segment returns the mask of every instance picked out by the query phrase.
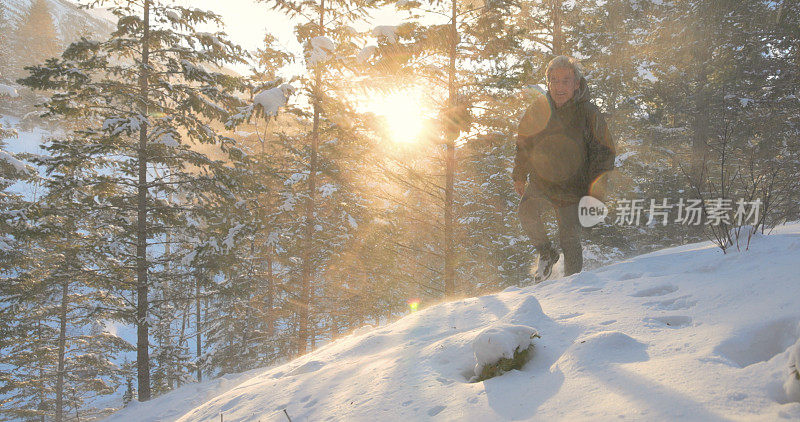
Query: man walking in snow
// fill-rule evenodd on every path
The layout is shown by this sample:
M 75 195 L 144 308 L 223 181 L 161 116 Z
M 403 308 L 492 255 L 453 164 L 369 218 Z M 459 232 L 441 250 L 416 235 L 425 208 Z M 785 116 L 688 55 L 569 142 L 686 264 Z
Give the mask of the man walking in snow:
M 546 70 L 547 94 L 537 96 L 525 113 L 519 125 L 516 143 L 517 148 L 512 176 L 516 192 L 522 196 L 518 210 L 521 224 L 537 251 L 539 256 L 534 278 L 537 283 L 547 279 L 560 255 L 552 245 L 543 224 L 546 209 L 553 207 L 557 219 L 559 242 L 564 255 L 564 275 L 570 275 L 581 271 L 583 263 L 578 203 L 583 196 L 588 195 L 604 200 L 608 174 L 614 167 L 615 147 L 604 118 L 596 105 L 590 102 L 588 87 L 577 60 L 566 56 L 558 56 L 548 63 Z

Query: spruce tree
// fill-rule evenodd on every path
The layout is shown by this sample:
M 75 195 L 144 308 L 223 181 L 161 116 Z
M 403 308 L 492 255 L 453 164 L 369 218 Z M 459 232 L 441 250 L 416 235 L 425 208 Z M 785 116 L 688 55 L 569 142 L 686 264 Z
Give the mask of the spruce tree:
M 23 288 L 17 298 L 21 310 L 17 316 L 17 334 L 29 333 L 17 338 L 17 343 L 8 355 L 18 369 L 11 387 L 14 399 L 9 405 L 9 411 L 21 415 L 28 414 L 34 409 L 56 420 L 65 420 L 69 411 L 100 415 L 103 409 L 88 409 L 83 407 L 84 402 L 97 396 L 114 393 L 119 384 L 120 370 L 113 361 L 118 354 L 133 349 L 128 343 L 106 330 L 106 324 L 113 324 L 116 319 L 113 311 L 123 306 L 119 297 L 109 294 L 109 285 L 113 283 L 101 269 L 108 256 L 97 254 L 94 246 L 99 243 L 97 236 L 108 235 L 91 222 L 102 221 L 98 216 L 80 205 L 87 198 L 76 193 L 70 175 L 58 175 L 43 183 L 49 192 L 38 201 L 29 216 L 32 227 L 25 236 L 28 256 L 12 282 Z M 27 387 L 31 382 L 41 387 L 38 394 L 30 395 Z
M 120 235 L 107 244 L 123 264 L 113 270 L 122 287 L 134 296 L 135 309 L 129 309 L 129 318 L 137 327 L 137 360 L 138 397 L 141 402 L 151 399 L 150 362 L 150 292 L 157 280 L 156 272 L 164 268 L 154 266 L 148 254 L 176 227 L 187 227 L 186 220 L 192 211 L 225 196 L 226 187 L 214 178 L 224 164 L 209 154 L 215 150 L 227 157 L 236 152 L 231 139 L 220 134 L 221 125 L 213 125 L 213 121 L 228 122 L 234 109 L 242 103 L 236 94 L 245 90 L 241 79 L 213 70 L 218 66 L 242 61 L 243 51 L 225 39 L 225 33 L 199 33 L 194 27 L 207 23 L 220 24 L 220 18 L 213 13 L 146 0 L 115 3 L 110 9 L 118 18 L 117 28 L 106 41 L 81 40 L 69 46 L 60 59 L 48 60 L 46 64 L 29 68 L 31 74 L 22 82 L 32 88 L 58 91 L 45 105 L 49 114 L 89 120 L 94 123 L 76 132 L 69 155 L 61 158 L 64 163 L 86 162 L 105 170 L 102 176 L 88 182 L 98 190 L 98 203 L 116 210 L 116 216 L 108 223 L 121 229 Z M 178 202 L 163 199 L 170 196 L 183 199 Z
M 11 187 L 16 183 L 22 181 L 29 181 L 35 179 L 35 171 L 28 165 L 13 153 L 6 151 L 6 139 L 16 138 L 16 131 L 5 128 L 0 123 L 0 190 L 0 288 L 0 394 L 8 399 L 9 405 L 4 405 L 0 412 L 10 418 L 17 417 L 18 407 L 11 405 L 17 397 L 19 384 L 23 379 L 15 364 L 20 358 L 23 365 L 36 360 L 36 349 L 26 349 L 20 345 L 36 337 L 29 337 L 39 324 L 31 318 L 29 309 L 21 300 L 25 292 L 25 287 L 18 276 L 32 257 L 32 247 L 25 240 L 25 235 L 29 231 L 28 214 L 31 206 L 30 201 Z M 42 384 L 34 381 L 26 385 L 24 396 L 36 401 L 39 396 L 35 389 Z M 5 101 L 10 98 L 5 90 L 0 95 L 0 100 Z M 42 379 L 37 371 L 36 380 Z
M 292 105 L 290 98 L 293 91 L 283 78 L 278 76 L 279 70 L 293 59 L 290 54 L 281 50 L 272 34 L 266 34 L 263 47 L 256 52 L 257 67 L 250 78 L 255 98 L 274 97 L 275 103 L 254 104 L 242 112 L 251 117 L 247 123 L 241 125 L 235 135 L 248 159 L 237 180 L 237 202 L 228 205 L 224 213 L 233 224 L 230 228 L 236 230 L 223 234 L 219 244 L 227 244 L 221 280 L 213 286 L 213 304 L 209 310 L 204 331 L 207 335 L 206 345 L 214 352 L 208 356 L 207 366 L 219 374 L 238 372 L 271 364 L 291 351 L 291 333 L 274 328 L 287 314 L 281 292 L 291 289 L 277 271 L 282 267 L 279 256 L 282 252 L 281 227 L 298 223 L 281 215 L 277 209 L 278 193 L 284 184 L 276 169 L 284 158 L 281 149 L 276 147 L 274 131 L 283 129 L 291 118 L 304 114 Z
M 296 218 L 300 213 L 302 228 L 293 226 L 287 236 L 301 241 L 286 248 L 289 258 L 300 265 L 299 272 L 292 268 L 291 277 L 296 278 L 298 287 L 291 300 L 296 311 L 296 352 L 302 354 L 315 345 L 314 312 L 315 303 L 326 304 L 315 299 L 324 288 L 318 283 L 334 248 L 339 248 L 348 239 L 357 219 L 361 201 L 352 199 L 358 194 L 349 188 L 351 167 L 344 173 L 345 163 L 335 161 L 345 156 L 358 163 L 358 155 L 365 152 L 365 137 L 358 133 L 363 125 L 346 100 L 335 95 L 341 88 L 335 70 L 342 69 L 346 62 L 345 58 L 355 56 L 356 48 L 352 40 L 356 34 L 350 25 L 367 17 L 369 10 L 376 8 L 377 4 L 367 1 L 322 0 L 318 2 L 281 1 L 264 1 L 288 16 L 297 18 L 301 21 L 296 27 L 297 39 L 303 47 L 303 58 L 307 71 L 298 80 L 300 94 L 307 97 L 311 107 L 303 124 L 308 132 L 302 136 L 285 136 L 280 139 L 286 152 L 288 177 L 285 181 L 286 188 L 279 206 Z M 317 315 L 323 315 L 322 309 L 316 311 Z M 302 149 L 295 146 L 308 144 Z
M 797 179 L 787 174 L 793 171 L 795 150 L 781 141 L 794 132 L 789 104 L 785 100 L 797 78 L 792 63 L 793 43 L 786 41 L 792 37 L 781 24 L 789 16 L 780 12 L 791 7 L 775 9 L 755 1 L 713 3 L 691 2 L 650 5 L 646 12 L 653 27 L 646 40 L 650 46 L 642 51 L 643 58 L 650 62 L 655 81 L 644 86 L 641 105 L 646 112 L 649 136 L 669 151 L 676 172 L 683 176 L 679 181 L 684 195 L 705 200 L 720 198 L 730 201 L 764 199 L 774 205 L 790 203 Z M 695 229 L 697 234 L 705 234 L 722 245 L 731 241 L 728 237 L 729 227 L 703 224 Z M 770 211 L 766 210 L 773 224 L 782 219 Z M 770 46 L 781 44 L 788 48 L 778 51 Z

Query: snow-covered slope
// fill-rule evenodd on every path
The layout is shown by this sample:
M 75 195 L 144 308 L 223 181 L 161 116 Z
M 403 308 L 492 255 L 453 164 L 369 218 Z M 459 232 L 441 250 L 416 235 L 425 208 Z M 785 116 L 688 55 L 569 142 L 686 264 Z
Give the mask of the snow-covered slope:
M 77 3 L 67 0 L 47 0 L 47 5 L 53 19 L 55 27 L 57 28 L 63 42 L 71 42 L 79 38 L 80 32 L 85 29 L 89 29 L 98 34 L 107 34 L 112 28 L 112 23 L 105 17 L 100 17 L 102 12 L 90 11 L 79 9 Z M 21 19 L 27 12 L 34 0 L 2 0 L 8 17 L 10 21 L 15 22 Z
M 274 421 L 294 421 L 459 420 L 484 421 L 507 420 L 800 420 L 800 403 L 790 401 L 783 386 L 789 374 L 789 351 L 800 337 L 800 223 L 777 228 L 772 235 L 754 238 L 749 251 L 724 254 L 708 242 L 672 248 L 525 289 L 510 288 L 501 293 L 432 306 L 389 325 L 346 337 L 282 366 L 252 371 L 234 380 L 189 386 L 154 400 L 116 413 L 110 420 L 141 420 L 219 421 Z M 469 383 L 475 361 L 471 342 L 484 329 L 507 324 L 534 326 L 542 336 L 534 341 L 535 355 L 524 368 L 481 383 Z

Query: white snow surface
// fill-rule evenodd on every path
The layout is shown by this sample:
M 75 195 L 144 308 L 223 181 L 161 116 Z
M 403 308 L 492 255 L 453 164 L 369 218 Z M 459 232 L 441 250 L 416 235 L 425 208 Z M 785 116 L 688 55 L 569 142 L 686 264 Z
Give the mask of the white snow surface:
M 198 385 L 189 385 L 151 401 L 116 413 L 110 421 L 218 421 L 221 413 L 225 421 L 286 421 L 285 412 L 295 421 L 440 420 L 444 421 L 563 420 L 567 421 L 666 420 L 713 421 L 731 420 L 768 421 L 800 419 L 800 404 L 787 394 L 790 359 L 800 360 L 800 280 L 797 263 L 800 258 L 800 223 L 792 223 L 752 240 L 749 250 L 723 252 L 708 242 L 669 248 L 568 277 L 552 279 L 535 286 L 508 289 L 496 294 L 431 305 L 384 326 L 354 332 L 288 363 Z M 480 383 L 469 383 L 476 362 L 471 345 L 484 330 L 510 325 L 536 327 L 539 333 L 532 359 L 523 368 Z

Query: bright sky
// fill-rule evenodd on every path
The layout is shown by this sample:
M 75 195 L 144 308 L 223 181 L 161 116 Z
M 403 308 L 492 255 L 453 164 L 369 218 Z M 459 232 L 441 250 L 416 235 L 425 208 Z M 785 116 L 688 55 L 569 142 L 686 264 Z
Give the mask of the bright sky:
M 224 30 L 232 41 L 238 44 L 247 50 L 254 51 L 262 46 L 264 35 L 270 31 L 287 50 L 296 51 L 300 48 L 294 36 L 294 26 L 299 22 L 288 19 L 282 12 L 271 10 L 272 2 L 261 2 L 254 0 L 175 0 L 176 3 L 184 6 L 213 11 L 221 16 L 225 24 Z M 407 12 L 399 13 L 393 7 L 389 7 L 384 10 L 373 12 L 373 22 L 354 26 L 360 30 L 366 30 L 377 25 L 397 25 L 401 23 Z M 91 13 L 107 19 L 113 19 L 110 13 L 96 10 Z M 87 0 L 72 0 L 73 2 L 86 4 Z M 244 73 L 248 69 L 236 69 Z
M 225 22 L 225 31 L 234 42 L 249 50 L 254 50 L 261 46 L 265 33 L 269 31 L 280 39 L 282 43 L 287 44 L 294 41 L 292 32 L 294 23 L 285 18 L 281 13 L 270 10 L 269 4 L 250 0 L 227 0 L 223 1 L 215 0 L 181 0 L 177 3 L 206 10 L 210 10 L 222 16 Z
M 254 0 L 178 0 L 177 2 L 184 5 L 212 11 L 222 16 L 225 23 L 225 31 L 229 36 L 231 40 L 248 50 L 253 51 L 262 46 L 264 36 L 268 31 L 275 36 L 284 47 L 290 50 L 295 50 L 299 48 L 294 35 L 294 27 L 298 22 L 287 19 L 285 15 L 278 11 L 271 11 L 272 3 L 258 2 Z M 403 16 L 392 8 L 373 13 L 375 23 L 367 26 L 356 25 L 359 30 L 366 29 L 371 26 L 384 25 L 398 25 L 402 20 Z

